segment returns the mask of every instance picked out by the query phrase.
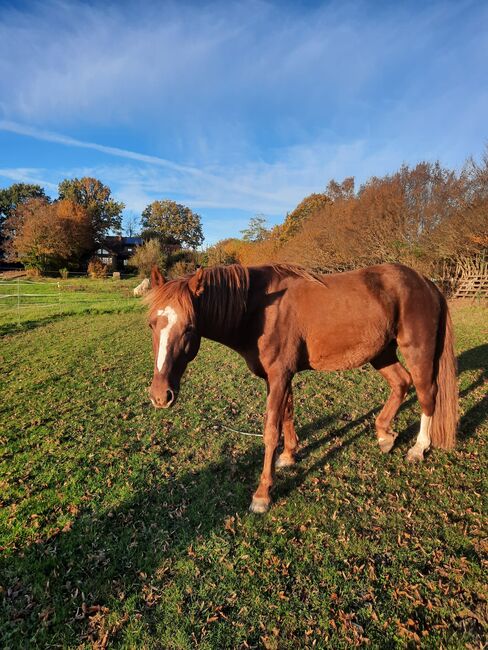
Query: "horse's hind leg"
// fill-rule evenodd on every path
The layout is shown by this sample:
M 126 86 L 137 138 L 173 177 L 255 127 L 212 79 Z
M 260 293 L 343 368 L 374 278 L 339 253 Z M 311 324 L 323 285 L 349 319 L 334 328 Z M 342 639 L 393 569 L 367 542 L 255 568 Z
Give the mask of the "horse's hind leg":
M 430 432 L 431 420 L 431 416 L 428 416 L 422 413 L 421 418 L 420 430 L 414 446 L 409 449 L 407 453 L 407 461 L 414 462 L 422 461 L 424 457 L 424 452 L 430 448 L 431 440 Z
M 298 438 L 295 429 L 293 419 L 294 412 L 293 401 L 293 396 L 290 388 L 290 391 L 285 408 L 282 429 L 284 440 L 284 447 L 282 452 L 276 461 L 275 467 L 277 468 L 290 466 L 296 464 L 295 456 L 298 445 Z
M 396 343 L 393 342 L 379 355 L 371 361 L 372 366 L 379 371 L 389 384 L 392 390 L 388 399 L 383 408 L 375 420 L 378 443 L 382 452 L 387 453 L 392 449 L 397 435 L 391 428 L 391 423 L 404 399 L 412 382 L 412 380 L 407 370 L 399 363 L 396 353 Z
M 420 429 L 414 446 L 410 448 L 407 454 L 407 460 L 411 462 L 423 461 L 424 454 L 430 447 L 431 441 L 430 430 L 432 417 L 434 412 L 437 389 L 437 385 L 433 377 L 433 361 L 435 350 L 435 340 L 426 342 L 423 346 L 411 346 L 401 345 L 401 349 L 410 371 L 422 412 L 421 417 Z

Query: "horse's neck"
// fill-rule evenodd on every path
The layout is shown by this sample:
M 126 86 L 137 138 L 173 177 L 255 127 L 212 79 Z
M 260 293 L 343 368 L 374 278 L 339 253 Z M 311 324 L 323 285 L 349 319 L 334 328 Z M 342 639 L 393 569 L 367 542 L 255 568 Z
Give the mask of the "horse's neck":
M 231 322 L 226 323 L 212 317 L 212 314 L 198 313 L 197 324 L 200 335 L 211 340 L 230 346 L 238 335 L 242 322 L 242 317 Z
M 230 288 L 211 288 L 210 292 L 200 304 L 197 310 L 197 326 L 200 334 L 206 338 L 231 346 L 239 336 L 247 307 L 247 299 L 242 299 L 230 290 Z

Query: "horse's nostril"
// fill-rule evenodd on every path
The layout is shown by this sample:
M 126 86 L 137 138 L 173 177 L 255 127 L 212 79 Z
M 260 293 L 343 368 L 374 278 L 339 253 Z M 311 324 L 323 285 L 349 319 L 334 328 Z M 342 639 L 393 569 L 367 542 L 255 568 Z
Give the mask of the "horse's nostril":
M 167 396 L 167 403 L 168 405 L 172 403 L 174 399 L 174 393 L 170 388 L 169 390 L 168 388 L 166 398 Z

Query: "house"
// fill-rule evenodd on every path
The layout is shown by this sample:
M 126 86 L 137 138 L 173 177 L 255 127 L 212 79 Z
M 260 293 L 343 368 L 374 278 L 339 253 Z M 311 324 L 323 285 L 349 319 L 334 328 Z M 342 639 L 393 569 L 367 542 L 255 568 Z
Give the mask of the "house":
M 118 235 L 116 236 L 109 236 L 105 238 L 100 246 L 95 252 L 93 257 L 97 258 L 111 270 L 116 271 L 123 271 L 127 268 L 129 259 L 133 254 L 135 250 L 138 246 L 142 245 L 144 240 L 140 237 L 125 237 Z

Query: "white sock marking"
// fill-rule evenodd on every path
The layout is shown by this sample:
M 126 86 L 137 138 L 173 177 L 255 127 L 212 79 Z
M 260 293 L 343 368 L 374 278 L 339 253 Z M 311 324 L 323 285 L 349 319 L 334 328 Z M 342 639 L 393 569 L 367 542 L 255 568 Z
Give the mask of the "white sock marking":
M 163 309 L 157 311 L 157 316 L 167 316 L 167 325 L 160 331 L 160 339 L 157 362 L 157 367 L 160 373 L 164 364 L 167 352 L 169 334 L 172 327 L 177 321 L 177 315 L 175 311 L 172 307 L 167 306 Z
M 420 430 L 415 445 L 409 450 L 408 454 L 411 459 L 419 459 L 423 458 L 424 451 L 429 449 L 431 442 L 430 431 L 432 416 L 429 416 L 422 414 L 421 419 Z
M 431 439 L 430 436 L 430 431 L 431 421 L 432 417 L 421 414 L 421 421 L 420 430 L 416 442 L 416 446 L 421 447 L 422 451 L 427 450 L 430 446 Z

